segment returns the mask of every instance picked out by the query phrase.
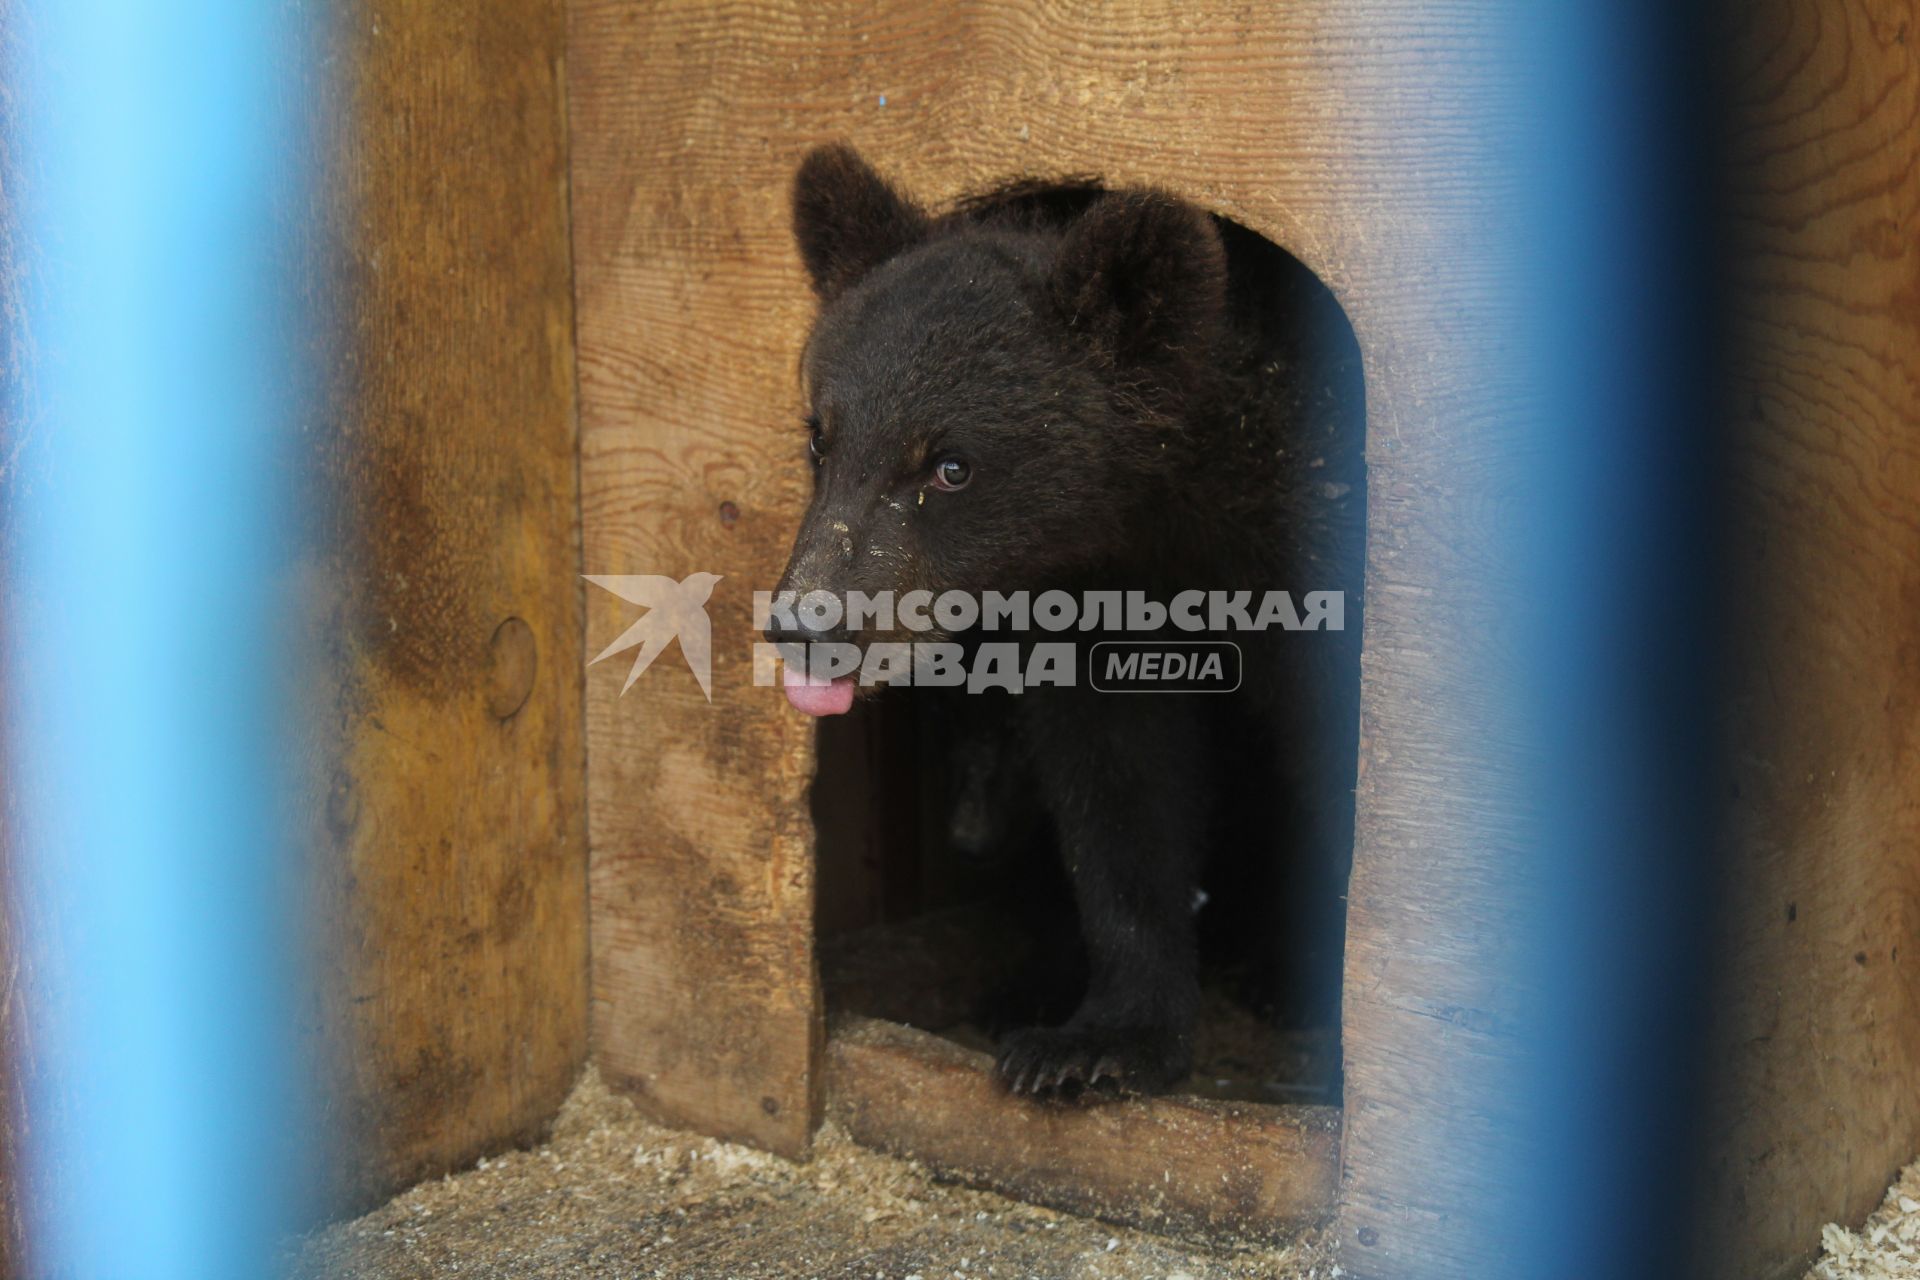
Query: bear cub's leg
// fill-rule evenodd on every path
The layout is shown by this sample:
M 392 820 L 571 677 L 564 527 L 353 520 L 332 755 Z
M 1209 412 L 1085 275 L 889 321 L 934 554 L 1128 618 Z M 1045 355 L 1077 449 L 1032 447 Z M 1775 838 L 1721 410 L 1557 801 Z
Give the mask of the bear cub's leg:
M 1198 991 L 1192 898 L 1208 803 L 1200 724 L 1189 701 L 1179 695 L 1113 695 L 1082 688 L 1031 690 L 1018 701 L 1019 725 L 1074 888 L 1089 971 L 1088 991 L 1079 1007 L 1062 1026 L 1024 1029 L 1003 1037 L 996 1070 L 1013 1092 L 1073 1097 L 1089 1092 L 1154 1092 L 1172 1085 L 1190 1071 Z

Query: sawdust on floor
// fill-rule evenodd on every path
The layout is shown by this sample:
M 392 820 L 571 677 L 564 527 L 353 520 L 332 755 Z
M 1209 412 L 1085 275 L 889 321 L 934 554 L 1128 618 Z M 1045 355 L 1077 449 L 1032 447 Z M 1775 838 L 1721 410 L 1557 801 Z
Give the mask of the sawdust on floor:
M 1920 1161 L 1906 1167 L 1887 1193 L 1884 1201 L 1857 1233 L 1830 1223 L 1822 1231 L 1823 1255 L 1808 1272 L 1806 1280 L 1920 1280 Z
M 288 1269 L 294 1280 L 349 1277 L 359 1280 L 537 1280 L 544 1277 L 796 1277 L 853 1280 L 1335 1280 L 1340 1274 L 1311 1232 L 1284 1249 L 1198 1245 L 1074 1217 L 940 1181 L 916 1164 L 865 1151 L 830 1126 L 819 1135 L 811 1162 L 796 1164 L 747 1148 L 670 1130 L 648 1123 L 589 1071 L 561 1111 L 548 1145 L 483 1161 L 476 1169 L 417 1186 L 364 1217 L 323 1229 L 295 1244 Z

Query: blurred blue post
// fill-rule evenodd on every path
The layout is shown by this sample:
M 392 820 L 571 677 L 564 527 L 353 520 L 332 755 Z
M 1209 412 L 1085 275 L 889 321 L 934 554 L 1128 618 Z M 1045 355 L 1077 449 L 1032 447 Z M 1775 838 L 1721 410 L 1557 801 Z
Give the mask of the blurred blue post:
M 1719 771 L 1714 733 L 1717 665 L 1725 660 L 1716 540 L 1724 520 L 1719 380 L 1724 368 L 1714 122 L 1726 103 L 1715 93 L 1709 9 L 1652 0 L 1581 0 L 1513 9 L 1520 226 L 1518 303 L 1524 319 L 1507 354 L 1540 412 L 1523 426 L 1524 499 L 1515 508 L 1511 563 L 1527 656 L 1507 677 L 1522 709 L 1526 760 L 1518 807 L 1531 815 L 1529 912 L 1512 982 L 1536 994 L 1535 1014 L 1522 1029 L 1521 1128 L 1502 1237 L 1512 1277 L 1674 1277 L 1696 1274 L 1713 952 Z
M 295 250 L 307 152 L 297 7 L 268 0 L 16 0 L 11 7 L 16 239 L 25 295 L 16 335 L 27 358 L 7 387 L 8 625 L 8 752 L 18 804 L 19 895 L 31 956 L 32 1146 L 24 1155 L 41 1193 L 30 1229 L 35 1273 L 111 1280 L 258 1276 L 272 1271 L 276 1242 L 297 1211 L 301 1095 L 292 1044 L 299 966 L 298 867 L 279 806 L 290 743 L 277 611 L 287 600 L 292 527 L 287 455 L 308 382 Z

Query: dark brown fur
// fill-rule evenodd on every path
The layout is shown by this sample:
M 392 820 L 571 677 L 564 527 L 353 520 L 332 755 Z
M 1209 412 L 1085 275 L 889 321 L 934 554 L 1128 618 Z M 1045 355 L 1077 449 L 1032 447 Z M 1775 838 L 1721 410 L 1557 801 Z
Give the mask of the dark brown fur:
M 1007 702 L 1006 766 L 1039 797 L 1071 876 L 1090 971 L 1083 1002 L 1063 1026 L 1019 1029 L 1004 1040 L 999 1070 L 1015 1090 L 1076 1094 L 1097 1085 L 1162 1089 L 1187 1071 L 1197 991 L 1193 892 L 1208 856 L 1226 851 L 1259 868 L 1235 902 L 1202 917 L 1282 936 L 1323 1016 L 1337 982 L 1339 890 L 1350 840 L 1362 486 L 1357 353 L 1336 304 L 1302 267 L 1251 234 L 1158 191 L 1104 190 L 1088 180 L 1012 184 L 932 217 L 895 191 L 847 147 L 823 147 L 807 157 L 795 181 L 794 229 L 822 307 L 802 366 L 820 451 L 815 494 L 781 587 L 795 592 L 1139 590 L 1165 602 L 1178 590 L 1345 590 L 1348 631 L 1241 634 L 1248 675 L 1241 695 L 1101 695 L 1086 687 L 1032 690 Z M 957 493 L 931 483 L 940 458 L 964 457 L 972 479 Z

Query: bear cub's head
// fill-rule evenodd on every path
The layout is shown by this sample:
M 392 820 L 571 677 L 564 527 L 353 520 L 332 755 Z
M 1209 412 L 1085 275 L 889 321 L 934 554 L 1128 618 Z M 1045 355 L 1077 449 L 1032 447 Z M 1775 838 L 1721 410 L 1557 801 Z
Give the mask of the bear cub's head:
M 780 586 L 781 591 L 846 593 L 1039 590 L 1126 559 L 1142 514 L 1158 509 L 1216 382 L 1226 311 L 1226 254 L 1211 216 L 1169 196 L 1144 190 L 1091 191 L 1070 216 L 1040 217 L 1016 200 L 977 199 L 942 217 L 929 216 L 846 146 L 825 146 L 805 157 L 792 190 L 794 232 L 820 306 L 802 364 L 815 492 Z

